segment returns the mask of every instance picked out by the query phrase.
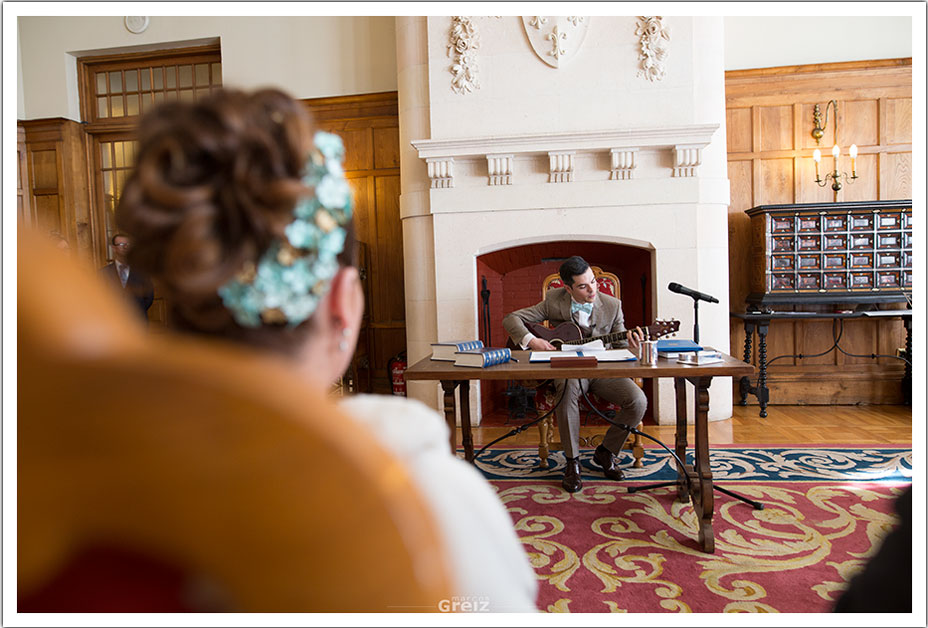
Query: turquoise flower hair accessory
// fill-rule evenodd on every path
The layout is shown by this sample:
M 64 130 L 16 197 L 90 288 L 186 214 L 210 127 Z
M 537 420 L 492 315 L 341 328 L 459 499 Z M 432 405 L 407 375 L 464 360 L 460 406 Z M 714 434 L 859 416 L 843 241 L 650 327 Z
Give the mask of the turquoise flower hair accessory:
M 285 239 L 273 242 L 256 264 L 250 263 L 231 280 L 218 289 L 218 294 L 239 325 L 253 328 L 265 324 L 287 324 L 290 328 L 299 325 L 313 314 L 339 268 L 337 257 L 344 249 L 348 226 L 352 216 L 351 190 L 344 176 L 342 165 L 344 150 L 341 137 L 320 130 L 314 137 L 314 149 L 308 158 L 302 179 L 303 183 L 314 188 L 314 195 L 301 198 L 293 209 L 294 220 L 284 228 Z

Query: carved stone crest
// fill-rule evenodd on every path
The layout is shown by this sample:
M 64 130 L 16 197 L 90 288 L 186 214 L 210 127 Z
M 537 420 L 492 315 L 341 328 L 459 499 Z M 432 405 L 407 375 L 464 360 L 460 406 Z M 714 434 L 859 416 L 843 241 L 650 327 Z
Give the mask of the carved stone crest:
M 562 67 L 577 54 L 585 37 L 591 18 L 587 16 L 554 17 L 548 16 L 522 16 L 523 26 L 533 50 L 542 61 L 555 68 Z

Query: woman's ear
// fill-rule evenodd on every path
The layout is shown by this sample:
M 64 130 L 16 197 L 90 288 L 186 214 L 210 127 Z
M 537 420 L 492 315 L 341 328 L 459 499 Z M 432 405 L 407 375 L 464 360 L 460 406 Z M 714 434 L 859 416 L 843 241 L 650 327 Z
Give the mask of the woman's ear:
M 332 280 L 329 290 L 329 300 L 328 309 L 334 325 L 343 333 L 345 329 L 349 330 L 352 350 L 356 341 L 364 308 L 364 296 L 361 287 L 359 274 L 357 268 L 350 266 L 345 266 L 340 268 Z

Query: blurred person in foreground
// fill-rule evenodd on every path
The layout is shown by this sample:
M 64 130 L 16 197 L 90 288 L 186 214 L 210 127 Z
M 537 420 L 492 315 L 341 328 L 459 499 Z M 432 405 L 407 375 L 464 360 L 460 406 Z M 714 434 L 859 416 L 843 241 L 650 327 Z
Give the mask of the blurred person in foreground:
M 218 337 L 280 356 L 315 389 L 328 390 L 349 365 L 358 337 L 364 302 L 357 268 L 350 189 L 342 173 L 343 146 L 339 136 L 316 131 L 302 105 L 276 89 L 248 92 L 224 90 L 193 103 L 167 103 L 142 118 L 136 167 L 125 187 L 117 211 L 117 224 L 133 240 L 128 262 L 163 285 L 171 309 L 171 322 L 179 331 Z M 405 463 L 438 522 L 452 567 L 456 595 L 486 599 L 482 610 L 521 612 L 536 610 L 537 581 L 508 514 L 493 490 L 475 468 L 452 455 L 448 448 L 448 429 L 441 415 L 417 401 L 389 396 L 358 395 L 339 402 L 347 414 L 366 427 Z M 339 469 L 333 468 L 326 482 L 338 482 Z

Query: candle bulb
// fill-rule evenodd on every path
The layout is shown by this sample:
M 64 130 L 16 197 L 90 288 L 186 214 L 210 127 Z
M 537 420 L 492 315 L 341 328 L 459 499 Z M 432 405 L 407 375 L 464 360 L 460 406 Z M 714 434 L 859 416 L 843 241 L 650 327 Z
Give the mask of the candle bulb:
M 856 178 L 856 161 L 858 150 L 856 144 L 852 144 L 849 149 L 850 158 L 851 158 L 852 177 Z
M 819 149 L 815 149 L 813 153 L 813 158 L 815 165 L 816 182 L 820 181 L 819 170 L 819 164 L 821 160 L 821 152 Z
M 840 154 L 840 149 L 839 147 L 836 143 L 833 147 L 832 152 L 834 159 L 838 158 Z

